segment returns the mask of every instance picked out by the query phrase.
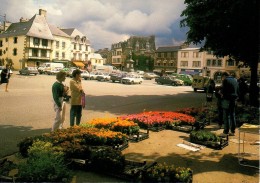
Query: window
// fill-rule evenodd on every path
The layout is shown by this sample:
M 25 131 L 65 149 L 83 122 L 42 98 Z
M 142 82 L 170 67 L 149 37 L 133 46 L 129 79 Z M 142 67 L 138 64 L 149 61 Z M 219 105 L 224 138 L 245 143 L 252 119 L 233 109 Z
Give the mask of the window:
M 18 40 L 18 38 L 16 37 L 14 37 L 14 43 L 16 44 Z
M 62 48 L 65 49 L 66 45 L 66 43 L 64 42 L 62 42 Z
M 34 38 L 33 41 L 34 46 L 35 45 L 39 45 L 40 41 L 39 38 Z
M 59 57 L 59 53 L 60 52 L 56 51 L 55 56 L 58 60 Z
M 47 51 L 45 50 L 41 50 L 41 57 L 47 57 Z
M 16 56 L 17 54 L 17 48 L 14 48 L 13 51 L 13 55 Z
M 217 66 L 217 60 L 213 59 L 215 60 L 212 60 L 212 66 Z
M 76 50 L 77 49 L 77 45 L 75 43 L 74 45 L 74 49 Z
M 56 41 L 56 48 L 59 48 L 59 41 Z
M 0 47 L 3 47 L 3 42 L 4 41 L 0 40 Z
M 198 52 L 193 52 L 193 58 L 200 58 L 201 56 L 202 55 Z
M 229 59 L 228 61 L 227 59 L 227 66 L 234 66 L 235 64 L 234 60 Z
M 48 40 L 46 39 L 42 39 L 42 46 L 46 46 L 47 48 L 48 44 Z
M 222 60 L 217 60 L 217 66 L 221 67 L 222 65 Z
M 199 61 L 193 61 L 192 66 L 195 67 L 201 67 L 201 62 Z
M 34 57 L 38 57 L 38 50 L 36 49 L 32 49 L 32 56 Z
M 188 67 L 188 61 L 181 61 L 180 64 L 181 67 Z
M 188 52 L 181 52 L 181 58 L 188 58 L 189 56 Z
M 158 53 L 158 58 L 161 58 L 161 53 Z
M 4 55 L 3 54 L 2 49 L 0 49 L 0 56 Z
M 8 38 L 5 38 L 5 41 L 8 42 Z
M 65 52 L 62 52 L 62 59 L 65 59 Z
M 211 66 L 211 60 L 209 58 L 207 61 L 207 66 Z
M 80 43 L 79 48 L 79 50 L 82 50 L 82 45 Z

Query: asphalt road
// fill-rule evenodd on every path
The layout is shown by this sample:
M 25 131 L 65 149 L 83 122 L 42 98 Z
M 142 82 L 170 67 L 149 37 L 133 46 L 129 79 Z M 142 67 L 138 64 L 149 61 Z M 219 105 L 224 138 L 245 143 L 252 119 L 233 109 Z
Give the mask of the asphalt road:
M 0 85 L 0 158 L 18 151 L 17 145 L 20 140 L 26 137 L 41 134 L 50 131 L 54 118 L 54 114 L 51 91 L 51 87 L 55 80 L 55 76 L 42 75 L 32 76 L 23 76 L 15 72 L 10 80 L 9 88 L 9 92 L 4 92 L 4 85 Z M 162 110 L 173 111 L 179 108 L 197 106 L 201 106 L 205 100 L 205 94 L 201 92 L 194 93 L 190 86 L 180 86 L 176 87 L 156 84 L 153 80 L 146 80 L 140 85 L 126 85 L 118 83 L 83 80 L 82 82 L 84 90 L 87 95 L 86 102 L 86 108 L 84 109 L 81 123 L 84 123 L 94 118 L 108 117 L 112 117 L 152 110 Z M 66 121 L 64 127 L 69 127 L 69 104 L 67 104 Z M 65 82 L 68 86 L 71 78 L 67 78 Z

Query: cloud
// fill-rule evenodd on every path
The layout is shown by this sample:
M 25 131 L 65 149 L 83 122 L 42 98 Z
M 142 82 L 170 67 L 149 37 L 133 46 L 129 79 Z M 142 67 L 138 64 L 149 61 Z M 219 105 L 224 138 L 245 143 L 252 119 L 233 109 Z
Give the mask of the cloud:
M 49 23 L 66 28 L 76 28 L 88 37 L 91 42 L 91 46 L 96 49 L 107 47 L 110 48 L 111 44 L 126 40 L 129 36 L 134 35 L 144 36 L 155 35 L 156 37 L 156 46 L 185 42 L 185 35 L 186 31 L 180 28 L 179 24 L 181 12 L 185 9 L 184 0 L 148 0 L 133 0 L 129 1 L 121 0 L 89 0 L 85 1 L 79 0 L 33 0 L 29 1 L 25 0 L 1 0 L 0 14 L 6 14 L 9 21 L 16 22 L 22 17 L 27 18 L 31 18 L 34 14 L 38 14 L 38 9 L 41 8 L 47 10 L 47 19 Z

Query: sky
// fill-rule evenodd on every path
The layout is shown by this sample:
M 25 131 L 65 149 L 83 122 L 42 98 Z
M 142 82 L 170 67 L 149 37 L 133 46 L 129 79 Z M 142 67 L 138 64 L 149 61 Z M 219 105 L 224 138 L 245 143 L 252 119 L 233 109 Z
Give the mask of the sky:
M 29 19 L 39 13 L 39 9 L 43 9 L 47 10 L 47 22 L 62 28 L 75 28 L 84 34 L 90 40 L 91 46 L 96 50 L 106 48 L 111 49 L 111 44 L 126 40 L 131 36 L 147 36 L 154 35 L 157 49 L 159 46 L 180 45 L 185 41 L 186 37 L 187 28 L 180 28 L 180 20 L 184 18 L 180 16 L 185 7 L 184 0 L 0 0 L 0 20 L 3 20 L 3 16 L 6 15 L 6 20 L 12 22 L 18 22 L 21 17 Z

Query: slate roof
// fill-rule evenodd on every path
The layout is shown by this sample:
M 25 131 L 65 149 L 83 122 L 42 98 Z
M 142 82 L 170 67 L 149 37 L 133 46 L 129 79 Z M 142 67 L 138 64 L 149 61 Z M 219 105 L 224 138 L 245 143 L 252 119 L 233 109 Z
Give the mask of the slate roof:
M 25 35 L 29 36 L 34 37 L 45 39 L 54 40 L 54 39 L 51 32 L 45 17 L 40 15 L 34 15 L 29 21 L 25 22 L 12 23 L 8 28 L 6 31 L 1 34 L 0 33 L 0 38 L 18 36 Z
M 62 31 L 69 35 L 73 38 L 75 38 L 77 35 L 81 37 L 79 38 L 86 37 L 86 44 L 90 44 L 90 41 L 89 40 L 85 35 L 75 28 L 69 28 L 67 29 L 61 29 Z
M 177 51 L 182 48 L 180 47 L 182 46 L 165 46 L 163 47 L 158 47 L 156 51 L 157 52 L 168 52 Z
M 54 25 L 49 24 L 49 26 L 50 30 L 53 35 L 58 36 L 70 38 L 72 36 L 70 36 L 56 26 Z

